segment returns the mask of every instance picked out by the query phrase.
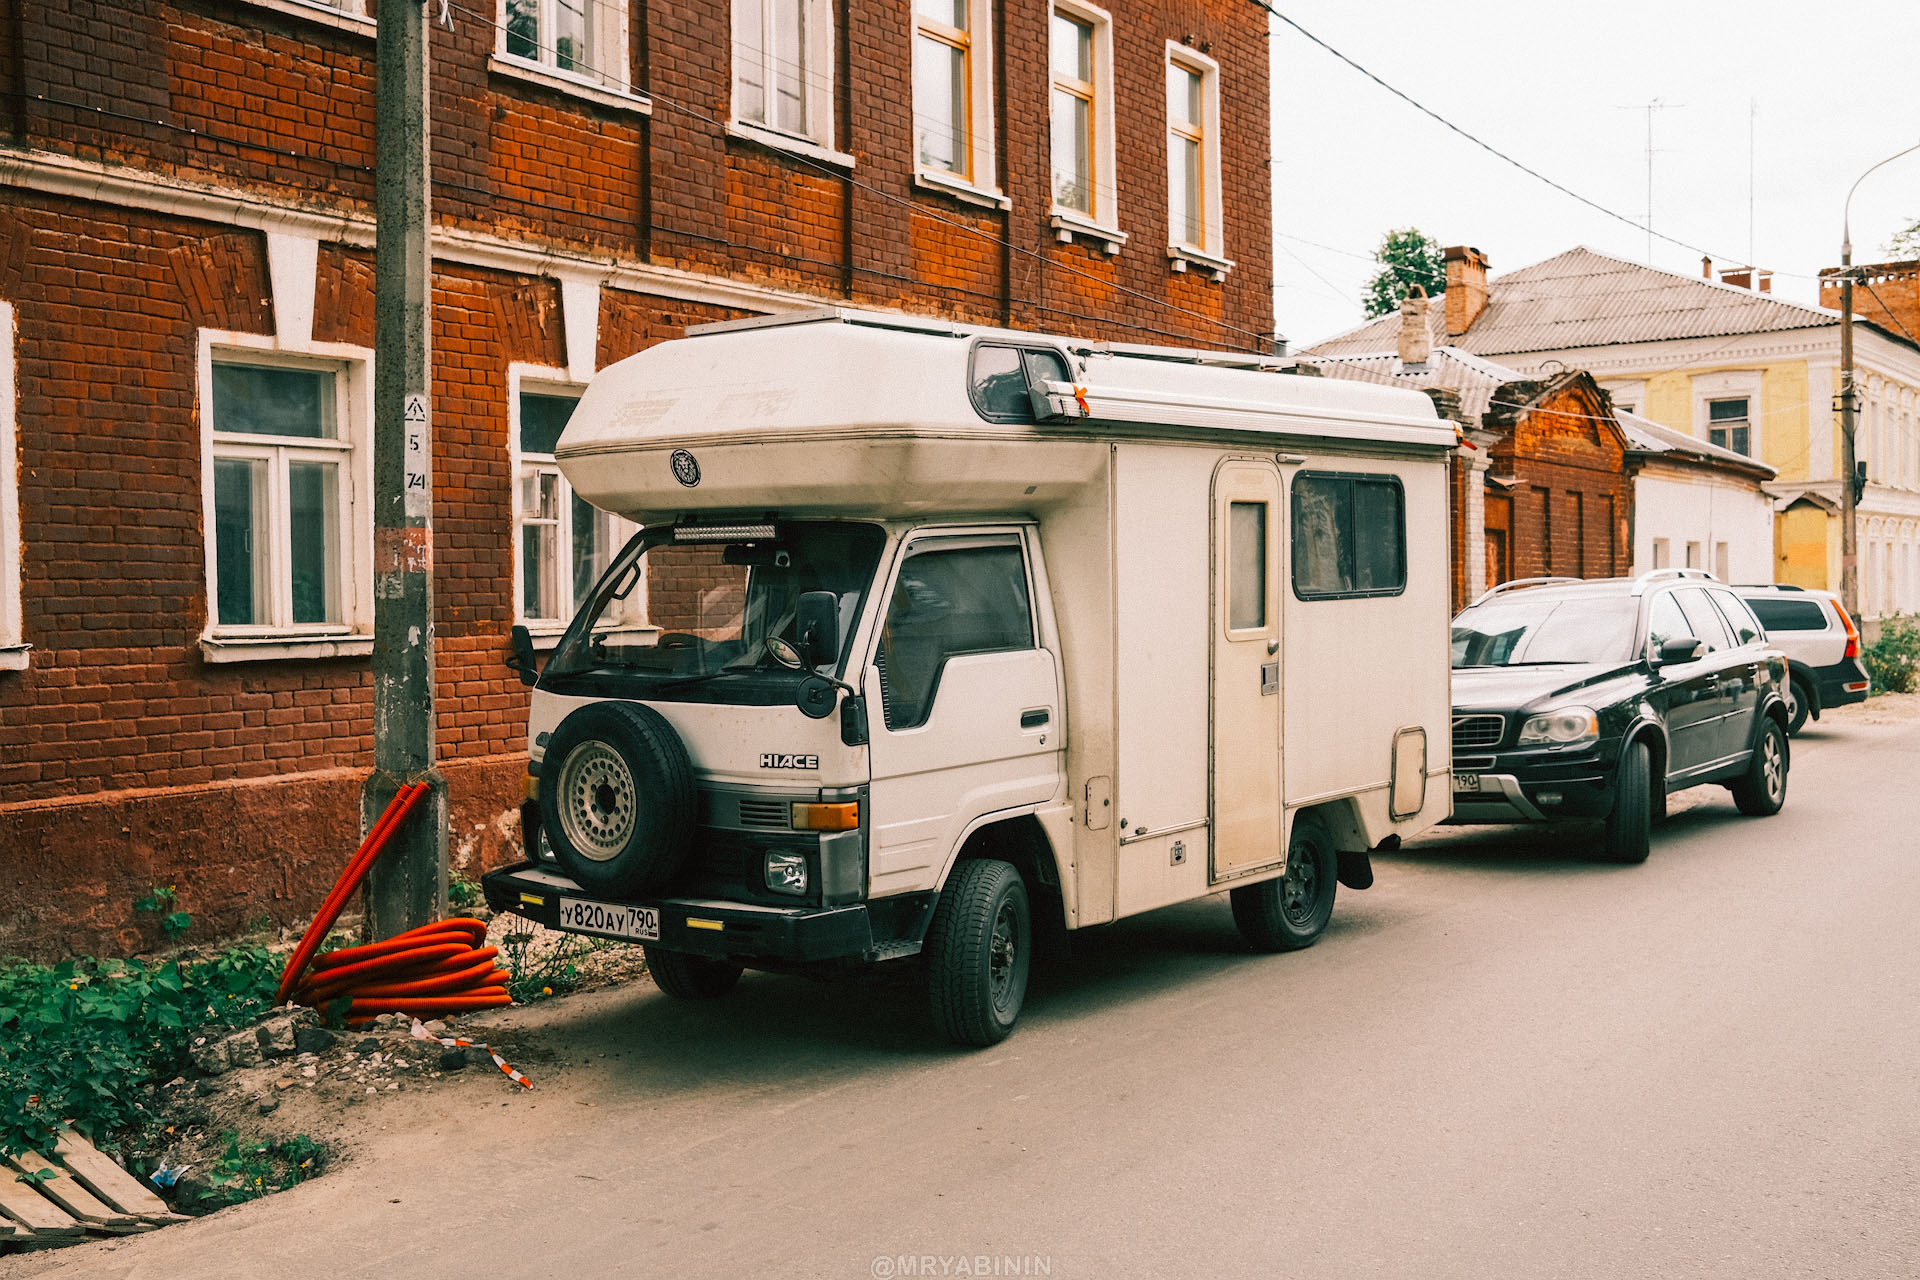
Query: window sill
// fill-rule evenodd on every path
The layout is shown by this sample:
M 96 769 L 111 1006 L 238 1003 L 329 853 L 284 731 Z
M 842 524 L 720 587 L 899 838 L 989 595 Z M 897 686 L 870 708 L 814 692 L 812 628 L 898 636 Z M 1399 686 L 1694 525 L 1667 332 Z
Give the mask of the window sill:
M 815 141 L 788 134 L 749 122 L 735 120 L 728 123 L 727 132 L 729 136 L 751 142 L 775 151 L 817 161 L 851 171 L 857 163 L 853 155 L 834 150 Z
M 1185 272 L 1192 268 L 1209 273 L 1216 282 L 1223 280 L 1236 264 L 1232 261 L 1190 246 L 1177 245 L 1168 247 L 1168 254 L 1173 272 Z
M 204 662 L 216 664 L 262 661 L 318 659 L 370 656 L 374 643 L 372 635 L 343 633 L 321 635 L 205 636 L 199 642 Z
M 304 0 L 239 0 L 244 4 L 304 20 L 354 34 L 373 37 L 377 29 L 375 20 L 363 14 L 350 13 L 326 4 Z
M 32 646 L 28 644 L 0 645 L 0 671 L 25 670 L 29 665 L 29 654 Z
M 531 646 L 535 652 L 547 653 L 556 648 L 565 631 L 565 624 L 541 624 L 527 623 Z
M 1128 235 L 1112 227 L 1104 226 L 1074 211 L 1057 207 L 1053 211 L 1050 224 L 1059 242 L 1070 243 L 1077 237 L 1102 245 L 1107 255 L 1116 255 L 1128 239 Z
M 921 189 L 935 191 L 965 203 L 1004 210 L 1010 209 L 1012 204 L 1011 198 L 998 191 L 990 191 L 975 187 L 957 178 L 937 172 L 923 170 L 915 172 L 914 185 Z
M 613 110 L 646 116 L 652 114 L 651 102 L 646 98 L 629 92 L 571 76 L 548 67 L 503 54 L 492 54 L 488 61 L 489 70 L 494 73 L 574 96 Z

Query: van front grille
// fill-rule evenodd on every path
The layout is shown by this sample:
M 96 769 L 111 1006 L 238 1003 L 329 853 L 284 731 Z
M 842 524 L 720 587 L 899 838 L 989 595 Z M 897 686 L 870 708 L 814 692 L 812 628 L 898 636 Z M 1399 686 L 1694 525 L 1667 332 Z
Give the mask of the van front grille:
M 790 827 L 789 802 L 785 800 L 751 799 L 742 798 L 738 804 L 739 823 L 741 827 L 748 828 L 785 830 Z
M 1452 745 L 1456 753 L 1463 749 L 1497 747 L 1505 733 L 1505 718 L 1500 715 L 1462 715 L 1452 719 Z

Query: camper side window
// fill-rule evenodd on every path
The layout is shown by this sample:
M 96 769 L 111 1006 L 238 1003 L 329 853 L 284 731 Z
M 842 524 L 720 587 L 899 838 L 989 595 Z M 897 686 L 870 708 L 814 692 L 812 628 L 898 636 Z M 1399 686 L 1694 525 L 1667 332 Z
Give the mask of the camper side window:
M 1033 649 L 1035 642 L 1025 562 L 1016 534 L 1003 537 L 931 540 L 910 548 L 891 597 L 875 661 L 879 673 L 886 728 L 895 731 L 924 725 L 935 701 L 942 672 L 949 658 L 965 655 Z
M 984 419 L 997 422 L 1034 423 L 1036 419 L 1031 391 L 1039 380 L 1069 381 L 1072 377 L 1065 360 L 1057 351 L 982 343 L 973 348 L 968 391 L 976 410 Z
M 1398 595 L 1406 586 L 1406 547 L 1403 491 L 1396 477 L 1352 473 L 1302 472 L 1292 484 L 1292 579 L 1296 597 L 1306 600 Z

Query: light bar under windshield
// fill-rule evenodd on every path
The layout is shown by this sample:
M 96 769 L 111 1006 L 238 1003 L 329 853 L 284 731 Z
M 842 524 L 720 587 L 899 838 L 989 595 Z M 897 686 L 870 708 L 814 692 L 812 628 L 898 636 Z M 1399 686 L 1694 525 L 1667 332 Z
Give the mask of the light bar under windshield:
M 673 533 L 673 542 L 678 543 L 743 541 L 761 539 L 772 539 L 776 537 L 776 528 L 770 524 L 731 524 L 727 525 L 705 525 L 675 526 Z

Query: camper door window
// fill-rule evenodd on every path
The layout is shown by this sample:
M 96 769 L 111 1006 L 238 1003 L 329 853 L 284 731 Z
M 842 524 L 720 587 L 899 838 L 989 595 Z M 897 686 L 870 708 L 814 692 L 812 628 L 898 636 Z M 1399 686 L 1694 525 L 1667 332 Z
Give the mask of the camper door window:
M 838 596 L 842 655 L 878 567 L 885 534 L 875 525 L 831 522 L 783 522 L 778 525 L 733 527 L 661 526 L 643 531 L 627 545 L 573 622 L 544 673 L 541 687 L 563 694 L 776 706 L 792 699 L 795 686 L 809 673 L 783 667 L 767 650 L 770 636 L 796 643 L 795 611 L 801 593 L 827 590 Z M 820 667 L 820 674 L 840 675 L 845 658 Z
M 1403 490 L 1396 477 L 1358 473 L 1301 472 L 1292 484 L 1292 578 L 1295 595 L 1302 600 L 1315 600 L 1399 595 L 1406 586 L 1406 546 Z

